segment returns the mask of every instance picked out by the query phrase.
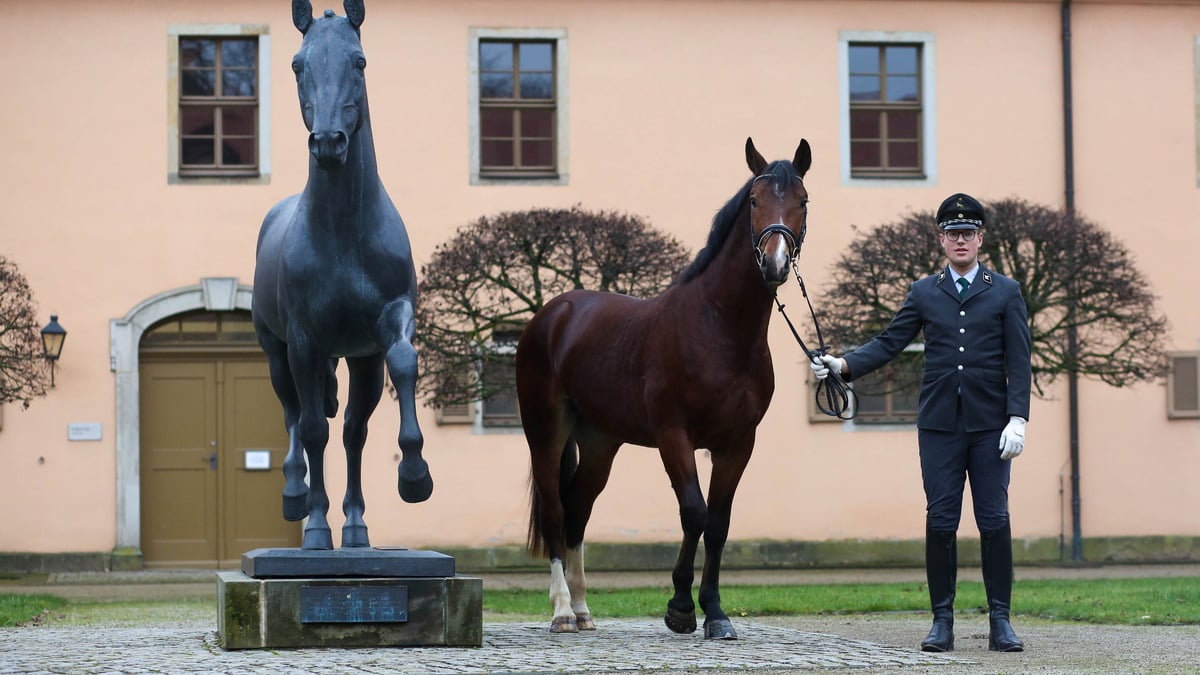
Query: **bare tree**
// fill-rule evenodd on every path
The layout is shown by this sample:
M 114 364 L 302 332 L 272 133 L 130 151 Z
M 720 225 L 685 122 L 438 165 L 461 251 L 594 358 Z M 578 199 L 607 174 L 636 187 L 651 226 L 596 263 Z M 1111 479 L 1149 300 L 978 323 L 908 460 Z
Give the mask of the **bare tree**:
M 990 268 L 1019 282 L 1030 315 L 1034 388 L 1039 397 L 1058 376 L 1073 372 L 1118 387 L 1162 378 L 1167 370 L 1165 347 L 1168 322 L 1155 308 L 1155 299 L 1129 251 L 1113 235 L 1081 216 L 1012 198 L 988 204 L 980 260 Z M 898 221 L 861 231 L 835 265 L 832 285 L 823 304 L 822 321 L 833 343 L 844 349 L 865 342 L 884 328 L 901 306 L 912 282 L 945 268 L 946 262 L 939 245 L 934 211 L 912 213 Z M 895 389 L 915 387 L 921 364 L 900 365 L 905 372 L 894 374 Z M 1077 329 L 1078 348 L 1074 358 L 1067 349 L 1068 326 Z
M 535 209 L 483 217 L 459 229 L 453 239 L 437 247 L 430 262 L 421 268 L 416 343 L 422 360 L 418 391 L 433 406 L 451 405 L 484 399 L 512 386 L 511 381 L 479 377 L 489 362 L 511 365 L 511 350 L 497 349 L 497 341 L 513 340 L 523 326 L 544 304 L 557 295 L 573 289 L 588 289 L 646 297 L 662 291 L 689 260 L 687 251 L 674 238 L 654 230 L 638 217 L 610 212 L 590 212 L 576 206 L 569 209 Z
M 37 315 L 37 310 L 28 283 L 15 264 L 0 255 L 0 403 L 21 402 L 24 408 L 28 408 L 33 398 L 45 396 L 49 378 L 49 367 L 44 355 Z

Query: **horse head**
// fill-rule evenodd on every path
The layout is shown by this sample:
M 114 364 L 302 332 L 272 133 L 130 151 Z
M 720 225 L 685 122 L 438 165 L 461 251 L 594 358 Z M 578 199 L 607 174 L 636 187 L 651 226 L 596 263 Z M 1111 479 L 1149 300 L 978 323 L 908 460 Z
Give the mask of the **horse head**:
M 339 17 L 331 10 L 325 10 L 324 15 L 314 21 L 310 0 L 293 0 L 293 23 L 304 37 L 299 51 L 292 61 L 304 123 L 310 134 L 308 144 L 310 153 L 322 168 L 328 169 L 343 165 L 346 161 L 351 137 L 358 129 L 366 112 L 365 75 L 366 59 L 361 45 L 359 29 L 365 16 L 362 0 L 345 0 L 346 17 Z
M 753 247 L 763 279 L 773 289 L 786 281 L 789 269 L 803 244 L 806 232 L 808 194 L 801 180 L 811 165 L 811 150 L 807 141 L 802 139 L 791 162 L 779 161 L 769 164 L 755 148 L 752 139 L 748 138 L 746 144 L 746 157 L 749 168 L 754 175 L 748 198 L 750 209 L 750 226 Z

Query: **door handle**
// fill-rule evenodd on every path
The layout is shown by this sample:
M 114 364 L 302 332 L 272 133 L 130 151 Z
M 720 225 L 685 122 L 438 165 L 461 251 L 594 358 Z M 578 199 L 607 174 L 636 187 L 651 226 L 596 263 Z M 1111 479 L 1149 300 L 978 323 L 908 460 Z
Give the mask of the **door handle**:
M 209 464 L 209 469 L 215 471 L 218 467 L 218 455 L 215 451 L 210 454 L 207 460 Z

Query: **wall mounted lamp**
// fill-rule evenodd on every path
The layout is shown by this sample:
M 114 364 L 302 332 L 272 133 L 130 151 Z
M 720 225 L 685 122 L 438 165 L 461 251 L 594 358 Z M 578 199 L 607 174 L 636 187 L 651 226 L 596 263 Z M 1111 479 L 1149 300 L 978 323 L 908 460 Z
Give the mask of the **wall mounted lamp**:
M 54 388 L 54 377 L 55 363 L 60 357 L 67 332 L 57 321 L 58 315 L 51 315 L 50 322 L 40 331 L 44 349 L 45 357 L 50 363 L 51 373 L 51 381 L 50 386 Z

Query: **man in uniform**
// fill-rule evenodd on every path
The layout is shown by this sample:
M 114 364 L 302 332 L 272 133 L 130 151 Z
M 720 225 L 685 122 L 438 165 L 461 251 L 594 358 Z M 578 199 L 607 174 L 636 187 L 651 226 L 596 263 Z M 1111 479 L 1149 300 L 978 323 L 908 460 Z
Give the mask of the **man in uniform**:
M 925 651 L 953 650 L 953 609 L 957 572 L 956 534 L 960 520 L 965 479 L 970 479 L 975 519 L 981 536 L 982 572 L 989 606 L 989 649 L 1008 652 L 1024 650 L 1009 621 L 1013 574 L 1011 534 L 1007 501 L 1011 459 L 1022 453 L 1031 392 L 1030 334 L 1026 308 L 1017 282 L 989 270 L 977 261 L 985 225 L 983 208 L 974 198 L 958 192 L 945 200 L 936 213 L 940 244 L 950 263 L 939 274 L 913 282 L 903 305 L 886 329 L 863 346 L 840 357 L 825 355 L 811 366 L 819 380 L 833 371 L 847 381 L 869 374 L 897 356 L 922 330 L 924 334 L 924 367 L 917 420 L 920 462 L 926 498 L 926 569 L 934 625 L 920 647 Z

